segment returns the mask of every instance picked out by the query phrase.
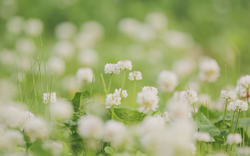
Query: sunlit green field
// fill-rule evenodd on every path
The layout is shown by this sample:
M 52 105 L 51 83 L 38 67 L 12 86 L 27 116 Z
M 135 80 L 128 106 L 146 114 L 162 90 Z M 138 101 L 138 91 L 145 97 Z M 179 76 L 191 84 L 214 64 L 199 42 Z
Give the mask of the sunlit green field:
M 46 155 L 61 156 L 110 156 L 207 156 L 223 156 L 250 155 L 249 141 L 250 111 L 248 107 L 249 100 L 250 76 L 249 60 L 250 56 L 249 36 L 250 28 L 250 1 L 246 0 L 237 1 L 225 0 L 200 1 L 196 0 L 181 1 L 119 0 L 103 1 L 91 0 L 53 0 L 49 1 L 29 0 L 0 0 L 0 155 L 8 156 L 17 155 L 42 156 Z

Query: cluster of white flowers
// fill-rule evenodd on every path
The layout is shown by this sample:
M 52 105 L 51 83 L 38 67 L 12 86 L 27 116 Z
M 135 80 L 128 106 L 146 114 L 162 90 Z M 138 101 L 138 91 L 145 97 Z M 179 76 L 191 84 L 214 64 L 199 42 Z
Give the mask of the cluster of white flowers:
M 233 134 L 229 134 L 227 137 L 227 143 L 230 144 L 238 144 L 242 142 L 242 139 L 240 134 L 239 133 L 235 133 Z
M 157 117 L 163 118 L 165 122 L 166 121 L 170 121 L 170 113 L 168 113 L 167 111 L 162 114 L 157 115 Z
M 142 92 L 153 92 L 156 96 L 158 93 L 158 89 L 154 87 L 150 86 L 145 86 L 142 88 Z
M 131 72 L 129 73 L 129 77 L 128 77 L 131 81 L 138 80 L 142 80 L 142 76 L 141 72 L 137 71 L 133 71 L 135 72 Z
M 76 76 L 77 82 L 81 84 L 82 83 L 86 82 L 91 83 L 93 79 L 94 75 L 92 69 L 87 67 L 85 68 L 79 68 L 76 73 Z
M 106 68 L 104 70 L 106 74 L 119 74 L 120 72 L 120 66 L 117 64 L 113 64 L 109 63 L 107 64 L 106 64 L 104 68 Z
M 220 75 L 220 69 L 216 61 L 212 59 L 205 59 L 207 60 L 203 60 L 200 64 L 200 71 L 199 76 L 201 80 L 208 82 L 215 82 Z
M 121 70 L 132 70 L 132 62 L 128 60 L 121 60 L 123 61 L 118 61 L 118 63 L 117 63 Z
M 193 103 L 198 101 L 199 97 L 198 99 L 197 94 L 196 92 L 192 90 L 187 90 L 189 91 L 182 91 L 180 94 L 180 100 L 186 102 L 190 104 L 194 104 Z
M 160 90 L 164 91 L 165 92 L 170 92 L 174 91 L 175 88 L 178 84 L 178 79 L 177 75 L 173 72 L 165 70 L 163 70 L 159 75 L 157 82 L 159 86 Z
M 122 98 L 126 98 L 128 95 L 127 90 L 122 90 L 122 92 L 120 87 L 119 89 L 115 89 L 114 95 L 115 93 L 117 96 L 121 96 Z
M 241 97 L 248 97 L 250 96 L 246 94 L 248 93 L 249 95 L 250 90 L 249 92 L 250 84 L 250 75 L 248 75 L 241 77 L 238 81 L 238 82 L 237 86 L 236 91 L 239 92 Z
M 237 153 L 243 156 L 248 156 L 250 153 L 250 148 L 246 146 L 244 147 L 238 147 L 237 149 Z
M 155 112 L 158 107 L 159 98 L 154 92 L 148 91 L 150 92 L 139 92 L 137 95 L 137 102 L 141 107 L 137 109 L 141 112 L 146 113 L 147 113 L 151 110 Z
M 47 104 L 48 103 L 56 103 L 57 101 L 56 92 L 51 92 L 53 93 L 44 93 L 43 96 L 43 103 Z
M 247 111 L 249 106 L 248 107 L 248 103 L 242 100 L 237 100 L 234 102 L 230 102 L 227 109 L 230 111 Z
M 207 133 L 200 132 L 196 132 L 194 136 L 195 140 L 199 142 L 209 142 L 211 139 L 210 135 Z
M 121 104 L 121 99 L 120 95 L 118 95 L 114 93 L 115 94 L 108 94 L 106 100 L 106 108 L 111 108 L 113 106 L 117 106 Z
M 235 101 L 237 97 L 236 93 L 234 91 L 222 90 L 221 93 L 221 98 L 227 99 Z

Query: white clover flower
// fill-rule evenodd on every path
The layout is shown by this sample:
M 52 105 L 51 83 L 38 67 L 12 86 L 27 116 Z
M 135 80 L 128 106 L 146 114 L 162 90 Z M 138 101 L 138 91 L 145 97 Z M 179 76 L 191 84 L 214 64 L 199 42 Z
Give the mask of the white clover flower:
M 173 30 L 169 30 L 171 31 L 167 31 L 163 36 L 163 39 L 170 47 L 178 49 L 182 49 L 191 48 L 193 46 L 194 42 L 192 37 L 188 34 L 183 33 L 179 31 Z
M 230 102 L 228 108 L 229 111 L 239 111 L 237 110 L 242 111 L 247 111 L 249 106 L 248 107 L 248 103 L 242 100 L 237 100 L 234 102 Z
M 51 147 L 53 155 L 54 156 L 60 156 L 62 154 L 63 150 L 63 145 L 59 142 L 52 142 Z
M 17 51 L 27 55 L 35 54 L 34 53 L 36 50 L 36 45 L 34 41 L 32 39 L 28 38 L 23 38 L 19 39 L 16 43 L 15 47 Z
M 89 34 L 90 37 L 91 35 L 92 40 L 94 43 L 102 39 L 104 35 L 104 29 L 103 27 L 99 22 L 95 21 L 88 21 L 84 23 L 81 27 L 81 31 L 87 33 L 85 34 Z
M 236 91 L 239 92 L 241 97 L 249 97 L 249 95 L 247 95 L 247 93 L 250 94 L 249 92 L 250 92 L 249 88 L 250 86 L 250 75 L 247 75 L 242 77 L 238 80 L 237 84 Z
M 240 134 L 238 133 L 233 133 L 235 134 L 232 133 L 228 135 L 227 138 L 227 143 L 230 144 L 238 144 L 242 142 L 242 139 Z
M 59 24 L 58 24 L 55 29 L 55 36 L 60 39 L 68 39 L 72 38 L 76 31 L 76 27 L 73 23 L 69 22 L 63 22 Z
M 53 119 L 58 120 L 63 120 L 61 121 L 67 120 L 71 118 L 73 114 L 73 107 L 71 103 L 65 100 L 59 99 L 57 103 L 53 103 L 49 105 L 50 114 Z
M 138 108 L 139 111 L 145 113 L 145 114 L 149 112 L 150 110 L 155 111 L 158 107 L 159 97 L 152 92 L 139 92 L 137 95 L 137 102 L 141 107 Z
M 234 103 L 235 102 L 230 102 L 227 108 L 228 111 L 234 111 L 238 108 L 237 107 Z
M 135 72 L 131 72 L 130 71 L 129 76 L 128 78 L 132 81 L 137 80 L 142 80 L 142 75 L 140 71 L 133 71 Z
M 118 63 L 117 63 L 121 70 L 132 70 L 132 62 L 128 60 L 121 60 L 123 61 L 118 61 Z
M 66 67 L 65 62 L 62 58 L 54 56 L 50 57 L 47 63 L 48 64 L 48 68 L 50 71 L 51 72 L 56 75 L 59 75 L 60 76 L 64 74 L 65 72 Z
M 189 91 L 182 91 L 180 94 L 180 100 L 183 101 L 188 102 L 186 103 L 192 104 L 197 101 L 198 101 L 199 97 L 198 99 L 197 94 L 196 92 L 192 90 L 187 90 Z
M 209 142 L 211 139 L 210 135 L 208 133 L 198 132 L 196 133 L 195 133 L 194 137 L 196 141 L 203 142 Z
M 162 31 L 166 29 L 167 29 L 167 25 L 168 23 L 167 18 L 164 14 L 157 12 L 152 12 L 146 15 L 146 20 L 147 24 L 148 24 L 156 30 L 158 31 Z
M 93 66 L 97 64 L 98 62 L 99 57 L 97 52 L 94 49 L 90 48 L 85 48 L 81 50 L 78 55 L 78 61 L 81 65 L 88 66 Z
M 23 17 L 19 16 L 14 16 L 10 18 L 7 22 L 6 26 L 8 31 L 12 33 L 17 35 L 21 33 L 22 29 L 22 26 L 24 21 Z
M 141 23 L 136 19 L 130 18 L 126 18 L 122 19 L 119 23 L 119 30 L 123 33 L 129 36 L 134 37 L 140 27 Z
M 118 64 L 113 64 L 109 63 L 107 64 L 106 64 L 104 68 L 106 68 L 104 70 L 106 74 L 119 74 L 120 72 L 120 68 Z
M 103 122 L 100 118 L 92 115 L 88 115 L 86 116 L 82 116 L 78 121 L 78 132 L 80 136 L 84 138 L 88 138 L 101 139 L 103 136 L 104 123 Z
M 234 101 L 235 99 L 236 101 L 237 96 L 235 92 L 233 91 L 222 90 L 221 93 L 221 98 L 228 99 L 230 99 Z
M 1 115 L 0 113 L 2 123 L 3 123 L 9 127 L 16 128 L 16 127 L 20 127 L 23 123 L 25 119 L 25 116 L 23 112 L 24 112 L 22 108 L 18 106 L 10 106 L 12 105 L 5 107 L 1 108 Z
M 27 34 L 31 36 L 36 36 L 34 37 L 41 35 L 41 34 L 43 30 L 43 23 L 40 19 L 30 18 L 32 19 L 28 19 L 26 22 L 25 20 L 24 27 L 23 26 L 24 30 L 26 33 Z
M 153 92 L 156 96 L 158 93 L 158 89 L 154 87 L 150 86 L 145 86 L 142 88 L 142 92 Z
M 215 82 L 220 75 L 220 69 L 216 61 L 212 59 L 206 59 L 208 60 L 203 60 L 200 64 L 200 71 L 199 76 L 201 80 L 208 82 Z
M 121 98 L 119 94 L 119 96 L 115 94 L 108 94 L 106 100 L 106 108 L 109 108 L 115 105 L 117 106 L 121 104 Z
M 184 78 L 193 72 L 196 68 L 196 61 L 192 59 L 188 58 L 188 59 L 179 60 L 174 62 L 173 66 L 173 70 L 178 76 L 179 77 Z
M 165 92 L 172 92 L 178 84 L 178 79 L 177 75 L 173 72 L 165 70 L 163 70 L 159 75 L 157 82 L 157 83 L 159 86 L 160 90 L 161 90 Z
M 47 125 L 43 119 L 37 118 L 32 118 L 34 119 L 29 119 L 24 125 L 24 131 L 28 137 L 29 137 L 31 142 L 33 142 L 37 139 L 39 138 L 40 139 L 44 139 L 48 136 L 49 132 L 48 126 Z
M 157 117 L 163 118 L 165 122 L 166 121 L 170 121 L 170 113 L 168 113 L 167 111 L 162 114 L 157 115 Z
M 23 112 L 24 117 L 23 124 L 20 128 L 21 131 L 23 131 L 24 126 L 23 126 L 26 122 L 27 121 L 30 119 L 36 118 L 34 117 L 36 116 L 32 113 L 28 111 L 24 111 L 26 112 Z
M 156 33 L 154 29 L 148 25 L 146 24 L 141 24 L 139 27 L 139 28 L 136 33 L 135 33 L 133 37 L 137 40 L 141 42 L 149 42 L 154 40 L 156 36 Z
M 48 103 L 56 103 L 57 101 L 56 92 L 52 92 L 50 93 L 44 93 L 43 96 L 43 103 L 47 104 Z
M 172 120 L 176 121 L 188 119 L 190 116 L 190 114 L 189 109 L 190 109 L 189 105 L 186 104 L 188 103 L 177 101 L 173 100 L 175 101 L 171 101 L 167 106 L 168 106 L 169 113 L 170 111 L 169 115 Z
M 85 81 L 89 83 L 91 83 L 94 75 L 92 69 L 87 67 L 85 68 L 79 68 L 76 73 L 76 78 L 78 83 L 80 84 L 85 82 Z
M 243 156 L 248 156 L 250 153 L 250 148 L 246 146 L 244 147 L 238 147 L 237 149 L 237 153 Z
M 121 88 L 117 89 L 115 89 L 115 93 L 113 94 L 117 94 L 115 95 L 120 96 L 120 94 L 122 98 L 126 98 L 128 95 L 127 90 L 122 90 L 122 94 L 121 92 Z
M 25 143 L 24 138 L 21 132 L 20 132 L 16 130 L 9 130 L 5 131 L 1 136 L 0 134 L 0 148 L 10 150 L 14 148 L 18 145 L 24 145 Z
M 58 41 L 55 45 L 53 50 L 55 53 L 56 54 L 60 56 L 66 60 L 71 60 L 73 58 L 75 50 L 75 47 L 72 42 L 64 40 L 60 40 L 62 41 Z

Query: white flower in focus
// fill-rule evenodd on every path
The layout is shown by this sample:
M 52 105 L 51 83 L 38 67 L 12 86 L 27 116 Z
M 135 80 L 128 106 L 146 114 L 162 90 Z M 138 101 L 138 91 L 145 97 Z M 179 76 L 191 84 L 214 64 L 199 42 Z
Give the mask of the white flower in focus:
M 29 20 L 25 21 L 24 26 L 24 28 L 23 26 L 25 32 L 29 35 L 32 36 L 36 36 L 34 37 L 41 35 L 41 34 L 43 30 L 43 22 L 39 19 L 31 18 L 33 19 L 27 19 Z
M 209 142 L 211 139 L 210 135 L 207 133 L 200 132 L 196 132 L 194 136 L 195 140 L 199 142 Z
M 51 92 L 53 93 L 44 93 L 43 96 L 43 103 L 47 104 L 48 103 L 56 103 L 57 101 L 56 92 Z
M 238 147 L 237 149 L 237 153 L 243 156 L 248 156 L 250 153 L 250 148 L 246 146 L 244 147 Z
M 192 90 L 187 90 L 189 91 L 183 91 L 180 93 L 180 97 L 181 101 L 184 101 L 190 104 L 192 104 L 197 101 L 198 101 L 199 97 L 198 99 L 197 94 L 196 92 Z
M 154 94 L 156 93 L 150 92 L 139 92 L 137 95 L 137 101 L 136 101 L 141 107 L 138 108 L 139 111 L 145 113 L 145 114 L 151 110 L 155 112 L 158 107 L 158 105 L 159 99 L 157 95 Z
M 142 80 L 142 76 L 141 72 L 137 71 L 133 71 L 135 72 L 131 72 L 129 73 L 129 77 L 128 77 L 131 81 L 138 80 Z
M 50 57 L 47 63 L 48 64 L 48 68 L 53 74 L 58 75 L 60 76 L 64 74 L 65 72 L 66 67 L 65 62 L 62 58 L 54 56 Z
M 91 83 L 94 75 L 92 69 L 87 67 L 85 68 L 79 68 L 76 73 L 76 78 L 78 83 L 80 84 L 85 82 L 86 81 L 87 83 Z
M 235 92 L 233 91 L 222 90 L 221 93 L 221 98 L 228 99 L 230 99 L 234 101 L 235 99 L 236 101 L 237 96 Z
M 69 22 L 63 22 L 59 24 L 58 24 L 55 29 L 55 36 L 60 39 L 68 39 L 72 38 L 76 31 L 76 27 L 73 23 Z
M 38 118 L 34 118 L 29 120 L 24 124 L 24 131 L 28 137 L 29 137 L 31 142 L 33 142 L 37 139 L 39 138 L 40 139 L 44 139 L 48 136 L 49 132 L 48 126 L 47 125 L 43 119 Z
M 122 94 L 121 92 L 121 88 L 117 89 L 115 89 L 115 93 L 113 94 L 117 94 L 115 95 L 120 96 L 120 94 L 122 98 L 126 98 L 128 95 L 127 90 L 122 90 Z
M 203 60 L 200 64 L 200 71 L 199 76 L 201 80 L 208 82 L 215 82 L 220 75 L 220 69 L 216 61 L 212 59 L 206 59 L 208 60 Z
M 117 63 L 121 70 L 132 70 L 132 62 L 128 60 L 121 60 L 123 61 L 118 61 L 118 63 Z
M 159 75 L 157 82 L 157 83 L 159 86 L 160 90 L 161 90 L 165 92 L 172 92 L 178 84 L 178 79 L 177 75 L 173 72 L 165 70 L 163 70 Z
M 142 88 L 142 92 L 153 92 L 156 96 L 158 93 L 158 89 L 154 87 L 149 86 L 145 86 Z
M 119 74 L 120 72 L 120 68 L 118 64 L 113 64 L 109 63 L 107 64 L 106 64 L 104 68 L 106 68 L 104 70 L 106 74 Z
M 34 54 L 34 53 L 36 50 L 36 46 L 35 42 L 31 39 L 27 38 L 20 38 L 22 39 L 18 39 L 18 41 L 17 41 L 15 46 L 16 50 L 24 54 L 29 55 Z
M 167 111 L 162 114 L 157 115 L 157 117 L 163 118 L 165 122 L 166 121 L 170 121 L 170 115 Z
M 119 96 L 116 94 L 108 94 L 106 100 L 106 108 L 109 108 L 115 105 L 117 106 L 121 104 L 121 98 L 119 94 Z
M 63 120 L 61 121 L 67 120 L 71 118 L 73 114 L 73 107 L 71 103 L 65 100 L 59 99 L 57 103 L 53 103 L 49 105 L 50 114 L 53 119 L 58 120 Z
M 237 100 L 234 102 L 230 102 L 228 108 L 229 111 L 238 111 L 236 110 L 243 111 L 247 111 L 249 106 L 248 107 L 248 103 L 242 100 Z
M 238 144 L 242 142 L 242 139 L 240 134 L 238 133 L 236 133 L 232 134 L 232 133 L 228 135 L 227 138 L 227 143 L 230 144 Z
M 99 118 L 95 116 L 91 115 L 86 115 L 88 116 L 82 116 L 78 121 L 78 132 L 80 136 L 84 138 L 88 138 L 101 139 L 103 136 L 103 132 L 104 126 L 103 121 Z
M 235 102 L 230 102 L 227 108 L 228 111 L 234 111 L 238 108 L 237 107 L 234 103 Z
M 88 66 L 93 66 L 97 64 L 99 58 L 98 54 L 94 49 L 90 48 L 85 48 L 79 52 L 78 57 L 78 61 L 81 65 Z

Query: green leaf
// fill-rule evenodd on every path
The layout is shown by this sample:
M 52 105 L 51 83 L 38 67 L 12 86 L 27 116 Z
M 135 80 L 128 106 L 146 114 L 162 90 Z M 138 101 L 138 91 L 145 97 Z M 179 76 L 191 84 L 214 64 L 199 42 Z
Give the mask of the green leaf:
M 74 107 L 74 111 L 77 112 L 81 109 L 82 105 L 81 107 L 81 103 L 85 103 L 88 102 L 88 101 L 90 97 L 90 93 L 87 91 L 83 91 L 81 92 L 76 92 L 74 97 L 71 101 Z
M 250 118 L 243 118 L 239 119 L 238 129 L 239 128 L 241 128 L 250 126 Z M 234 123 L 234 126 L 236 126 L 237 119 Z
M 137 151 L 136 154 L 136 156 L 146 156 L 148 155 L 141 153 L 143 152 Z
M 84 149 L 83 142 L 81 138 L 78 134 L 79 133 L 73 133 L 70 137 L 70 142 L 71 148 L 74 154 L 75 155 L 79 155 Z
M 199 112 L 203 113 L 208 119 L 208 115 L 210 119 L 213 118 L 219 117 L 215 115 L 217 114 L 215 114 L 210 110 L 206 108 L 208 107 L 206 107 L 202 105 L 201 105 L 199 109 Z
M 31 146 L 28 150 L 29 155 L 43 156 L 47 155 L 45 156 L 51 156 L 53 155 L 51 149 L 47 148 L 44 148 L 42 142 L 38 141 L 36 142 L 35 142 L 33 146 Z
M 225 124 L 229 129 L 231 126 L 231 122 L 233 115 L 231 114 L 226 114 L 225 119 Z M 223 116 L 220 116 L 217 122 L 214 123 L 214 125 L 218 128 L 220 128 L 222 126 L 223 120 Z
M 133 110 L 129 108 L 114 108 L 114 111 L 117 116 L 118 117 L 124 122 L 122 123 L 129 124 L 139 122 L 142 120 L 143 120 L 143 119 L 146 115 L 142 113 L 137 111 L 138 110 Z
M 106 153 L 107 153 L 111 156 L 115 155 L 116 151 L 115 153 L 115 150 L 108 146 L 107 145 L 104 149 Z
M 227 131 L 221 131 L 220 135 L 218 136 L 214 136 L 215 142 L 216 143 L 220 144 L 224 144 L 226 141 L 228 133 Z
M 110 120 L 112 118 L 112 114 L 111 109 L 106 109 L 106 113 L 109 117 Z M 113 117 L 113 119 L 117 121 L 123 122 L 122 118 L 121 120 L 114 112 Z
M 201 132 L 209 133 L 211 137 L 220 135 L 220 133 L 219 129 L 218 129 L 210 123 L 210 122 L 202 113 L 200 114 L 196 117 L 196 123 L 198 127 L 198 131 Z

